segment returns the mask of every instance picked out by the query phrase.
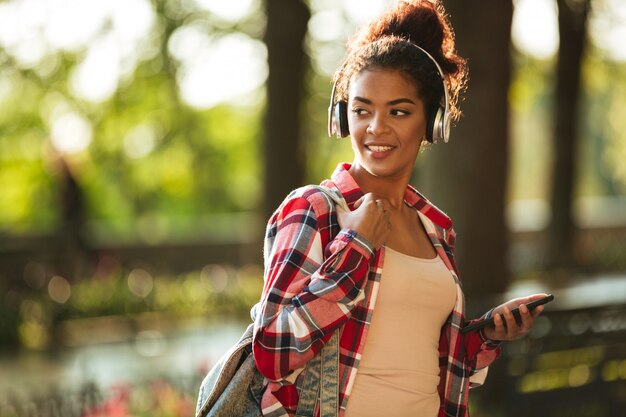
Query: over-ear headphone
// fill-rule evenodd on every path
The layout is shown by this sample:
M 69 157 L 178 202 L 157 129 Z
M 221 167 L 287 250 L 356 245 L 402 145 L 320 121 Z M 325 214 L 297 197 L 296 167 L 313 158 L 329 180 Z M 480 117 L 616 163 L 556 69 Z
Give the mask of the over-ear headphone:
M 442 140 L 447 143 L 449 139 L 450 125 L 449 96 L 444 74 L 442 69 L 432 55 L 422 48 L 414 44 L 412 44 L 426 55 L 435 65 L 439 75 L 442 80 L 444 93 L 444 103 L 438 102 L 435 108 L 429 112 L 430 116 L 426 126 L 426 139 L 431 143 L 435 141 Z M 347 108 L 347 101 L 341 100 L 335 103 L 336 82 L 333 84 L 328 112 L 328 134 L 332 137 L 343 138 L 349 135 Z

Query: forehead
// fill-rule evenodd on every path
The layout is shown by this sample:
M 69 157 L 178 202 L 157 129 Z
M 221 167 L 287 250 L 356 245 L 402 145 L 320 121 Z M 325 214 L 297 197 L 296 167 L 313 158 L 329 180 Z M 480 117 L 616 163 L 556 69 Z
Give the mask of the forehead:
M 418 87 L 407 75 L 400 71 L 396 70 L 374 69 L 368 69 L 356 74 L 350 79 L 349 90 L 349 100 L 356 96 L 367 98 L 371 100 L 391 101 L 398 98 L 403 97 L 419 100 L 419 94 Z

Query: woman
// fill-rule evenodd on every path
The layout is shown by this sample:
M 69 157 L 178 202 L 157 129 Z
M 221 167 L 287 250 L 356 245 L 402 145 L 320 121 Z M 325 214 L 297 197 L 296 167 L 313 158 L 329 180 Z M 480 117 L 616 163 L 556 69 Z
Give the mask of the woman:
M 495 325 L 463 335 L 458 331 L 463 324 L 464 300 L 453 257 L 454 235 L 450 219 L 408 184 L 414 163 L 425 140 L 446 139 L 449 119 L 460 116 L 456 104 L 466 79 L 465 61 L 455 54 L 453 35 L 441 6 L 424 0 L 403 2 L 370 24 L 351 42 L 344 63 L 335 75 L 331 112 L 332 129 L 340 136 L 350 135 L 354 156 L 353 164 L 342 164 L 322 185 L 341 195 L 350 210 L 338 210 L 318 187 L 310 186 L 293 191 L 270 218 L 265 246 L 265 280 L 262 298 L 256 313 L 253 349 L 257 369 L 267 378 L 261 405 L 265 416 L 294 416 L 307 365 L 336 331 L 340 333 L 339 394 L 339 415 L 348 417 L 379 416 L 467 416 L 468 387 L 481 384 L 488 366 L 499 354 L 499 341 L 515 339 L 527 333 L 542 308 L 530 312 L 522 305 L 542 295 L 512 300 L 495 309 Z M 509 309 L 520 306 L 522 322 L 517 324 Z

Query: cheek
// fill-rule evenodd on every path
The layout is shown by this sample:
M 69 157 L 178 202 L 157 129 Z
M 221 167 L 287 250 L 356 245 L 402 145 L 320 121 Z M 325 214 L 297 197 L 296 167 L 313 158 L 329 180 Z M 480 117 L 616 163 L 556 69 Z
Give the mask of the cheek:
M 419 138 L 421 138 L 425 136 L 426 132 L 426 121 L 423 119 L 415 123 L 415 124 L 413 128 L 413 132 L 417 133 Z
M 362 129 L 361 125 L 362 125 L 358 118 L 354 117 L 354 115 L 350 113 L 349 115 L 348 113 L 348 125 L 351 135 L 358 135 L 359 133 Z
M 421 123 L 412 123 L 402 127 L 402 129 L 398 131 L 399 136 L 406 142 L 419 142 L 421 138 L 425 136 L 426 131 L 425 124 Z

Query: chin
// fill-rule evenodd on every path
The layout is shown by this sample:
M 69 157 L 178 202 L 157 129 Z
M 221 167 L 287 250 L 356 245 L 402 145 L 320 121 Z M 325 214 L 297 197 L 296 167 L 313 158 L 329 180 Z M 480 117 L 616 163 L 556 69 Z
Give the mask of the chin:
M 362 162 L 358 165 L 361 165 L 362 169 L 372 176 L 377 178 L 396 177 L 401 177 L 403 173 L 403 169 L 397 166 L 393 166 L 385 162 L 379 162 L 375 161 L 371 162 L 369 161 L 364 163 Z

